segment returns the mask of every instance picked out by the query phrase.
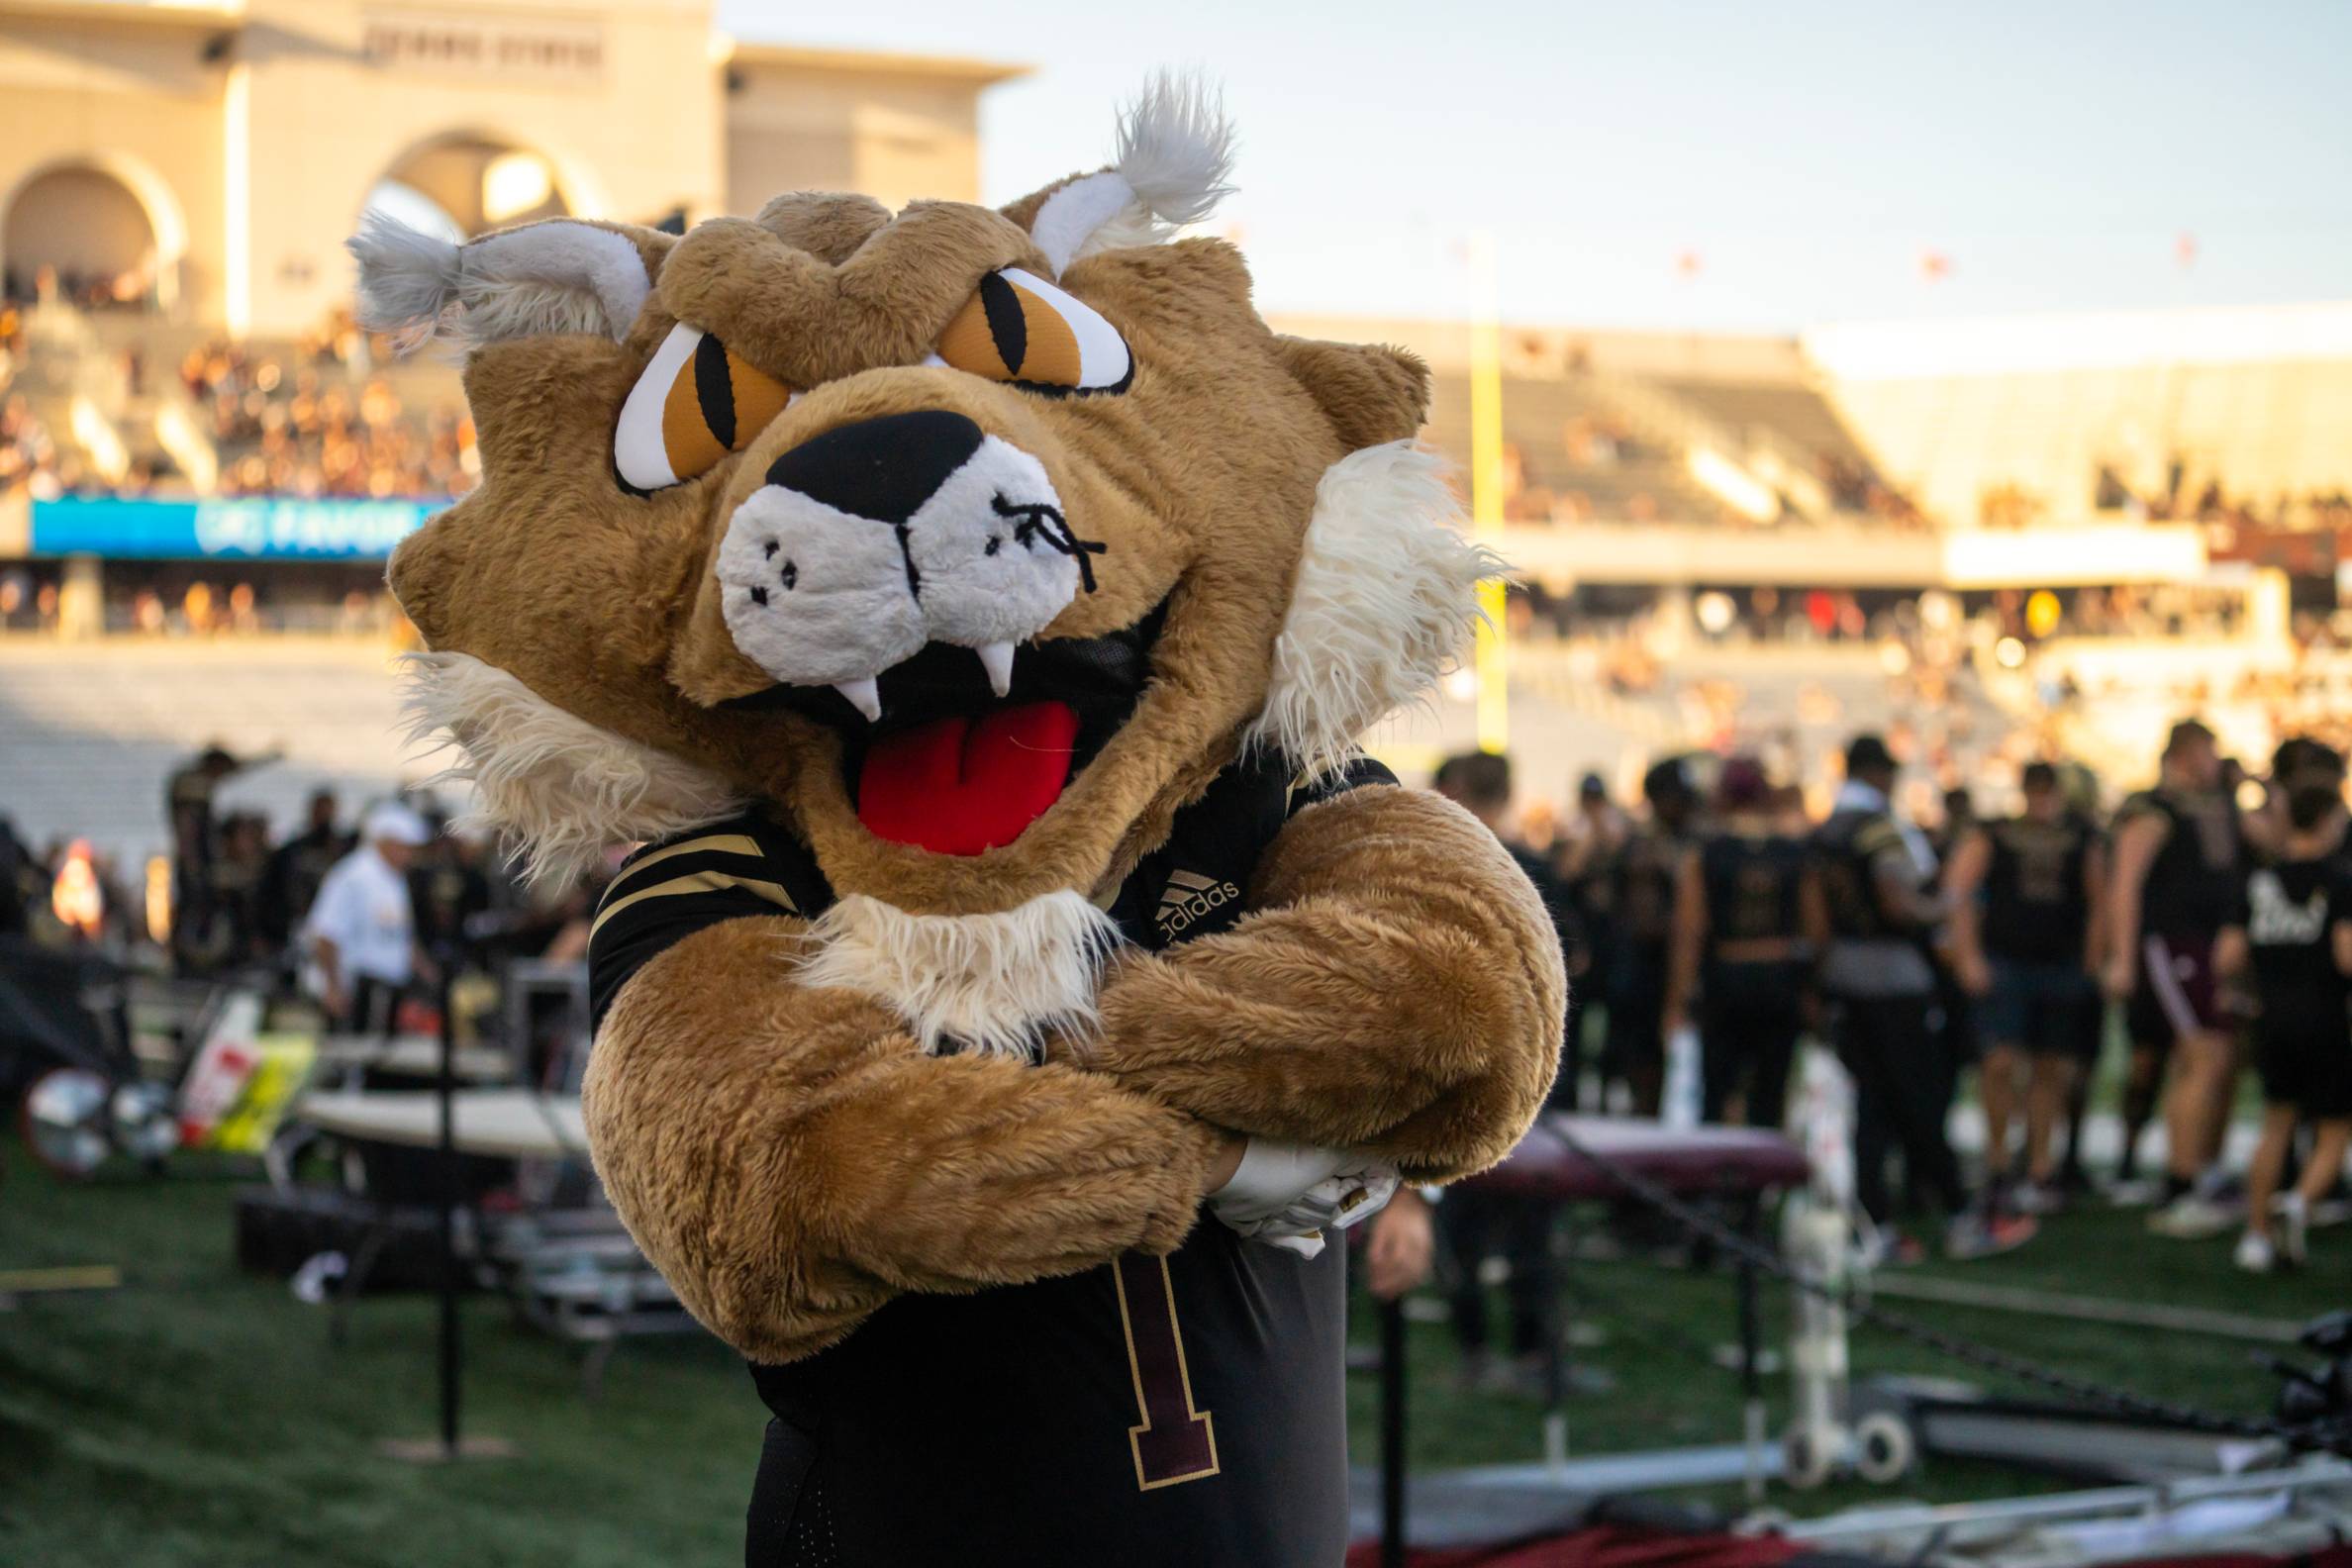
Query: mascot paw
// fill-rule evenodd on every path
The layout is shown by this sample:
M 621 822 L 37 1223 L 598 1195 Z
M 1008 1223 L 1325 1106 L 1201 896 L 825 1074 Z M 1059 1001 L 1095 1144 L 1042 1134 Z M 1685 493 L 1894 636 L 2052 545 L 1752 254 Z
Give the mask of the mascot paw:
M 1394 1196 L 1399 1180 L 1395 1171 L 1347 1152 L 1254 1137 L 1232 1178 L 1209 1197 L 1210 1206 L 1220 1222 L 1238 1233 L 1312 1258 L 1321 1252 L 1325 1229 L 1345 1229 L 1377 1213 Z

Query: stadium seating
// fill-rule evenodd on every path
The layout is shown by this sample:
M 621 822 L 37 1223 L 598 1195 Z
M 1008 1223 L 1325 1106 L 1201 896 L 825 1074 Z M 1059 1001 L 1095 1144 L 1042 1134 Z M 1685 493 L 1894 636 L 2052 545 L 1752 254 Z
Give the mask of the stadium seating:
M 161 790 L 168 774 L 204 744 L 219 743 L 242 756 L 282 747 L 285 760 L 232 779 L 219 797 L 223 808 L 265 811 L 279 833 L 292 826 L 309 791 L 325 783 L 344 794 L 346 815 L 367 798 L 436 770 L 434 761 L 404 761 L 386 644 L 372 639 L 292 637 L 222 640 L 116 638 L 84 643 L 15 637 L 0 651 L 0 803 L 29 842 L 85 834 L 127 866 L 166 845 Z
M 1591 518 L 1620 521 L 1646 510 L 1662 521 L 1714 521 L 1722 515 L 1722 505 L 1689 477 L 1682 458 L 1663 436 L 1638 426 L 1582 380 L 1511 379 L 1506 382 L 1504 397 L 1505 441 L 1519 456 L 1522 492 L 1549 490 L 1555 504 L 1576 493 L 1586 497 Z M 1465 376 L 1437 376 L 1424 438 L 1466 464 L 1470 446 L 1469 381 Z M 1580 425 L 1620 430 L 1617 455 L 1580 455 L 1571 448 L 1570 431 Z

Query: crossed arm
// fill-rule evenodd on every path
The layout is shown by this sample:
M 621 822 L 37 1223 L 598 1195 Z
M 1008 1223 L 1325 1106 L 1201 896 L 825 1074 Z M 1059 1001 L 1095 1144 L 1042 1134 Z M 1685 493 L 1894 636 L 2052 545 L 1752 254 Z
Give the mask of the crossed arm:
M 1102 1037 L 1076 1050 L 1085 1066 L 1218 1125 L 1256 1134 L 1355 1150 L 1397 1167 L 1409 1181 L 1450 1180 L 1497 1162 L 1524 1132 L 1556 1074 L 1565 1022 L 1566 987 L 1557 935 L 1535 890 L 1487 829 L 1436 795 L 1370 785 L 1299 814 L 1265 854 L 1248 894 L 1251 913 L 1232 931 L 1158 953 L 1126 955 L 1102 987 Z
M 901 1291 L 958 1292 L 1080 1271 L 1129 1249 L 1168 1252 L 1187 1234 L 1225 1139 L 1204 1124 L 1097 1076 L 988 1056 L 926 1056 L 883 1005 L 847 990 L 806 988 L 788 978 L 806 943 L 805 926 L 784 916 L 727 921 L 676 943 L 629 981 L 600 1032 L 582 1094 L 591 1141 L 606 1189 L 637 1241 L 699 1319 L 754 1360 L 785 1361 L 822 1349 Z
M 700 1320 L 754 1360 L 783 1361 L 815 1353 L 901 1291 L 960 1292 L 1082 1271 L 1128 1251 L 1169 1252 L 1188 1234 L 1202 1196 L 1229 1175 L 1236 1145 L 1219 1127 L 1363 1151 L 1422 1180 L 1457 1176 L 1499 1159 L 1525 1128 L 1556 1068 L 1565 997 L 1557 942 L 1534 891 L 1484 828 L 1435 798 L 1371 787 L 1300 814 L 1264 858 L 1242 926 L 1161 956 L 1127 955 L 1105 980 L 1100 1036 L 1039 1067 L 988 1056 L 925 1056 L 883 1003 L 847 990 L 806 988 L 789 977 L 808 942 L 804 924 L 784 916 L 729 920 L 677 942 L 626 984 L 600 1033 L 583 1093 L 589 1133 L 606 1189 L 641 1246 Z

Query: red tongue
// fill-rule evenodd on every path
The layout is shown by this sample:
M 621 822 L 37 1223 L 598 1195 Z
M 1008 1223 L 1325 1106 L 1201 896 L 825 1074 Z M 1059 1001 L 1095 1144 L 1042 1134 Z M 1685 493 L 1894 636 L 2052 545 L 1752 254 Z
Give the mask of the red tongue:
M 1067 781 L 1078 725 L 1074 711 L 1064 703 L 1049 700 L 991 712 L 976 722 L 964 717 L 943 718 L 891 735 L 869 745 L 858 782 L 858 814 L 865 828 L 879 838 L 913 844 L 935 853 L 970 855 L 1011 842 L 1058 798 Z

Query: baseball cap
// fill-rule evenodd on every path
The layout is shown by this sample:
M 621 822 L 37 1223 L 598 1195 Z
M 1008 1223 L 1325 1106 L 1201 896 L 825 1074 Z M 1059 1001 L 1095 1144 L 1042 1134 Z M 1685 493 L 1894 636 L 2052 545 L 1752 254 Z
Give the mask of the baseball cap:
M 363 823 L 363 837 L 371 842 L 388 840 L 413 847 L 422 845 L 431 840 L 432 834 L 424 819 L 415 811 L 396 802 L 386 802 L 371 809 Z

